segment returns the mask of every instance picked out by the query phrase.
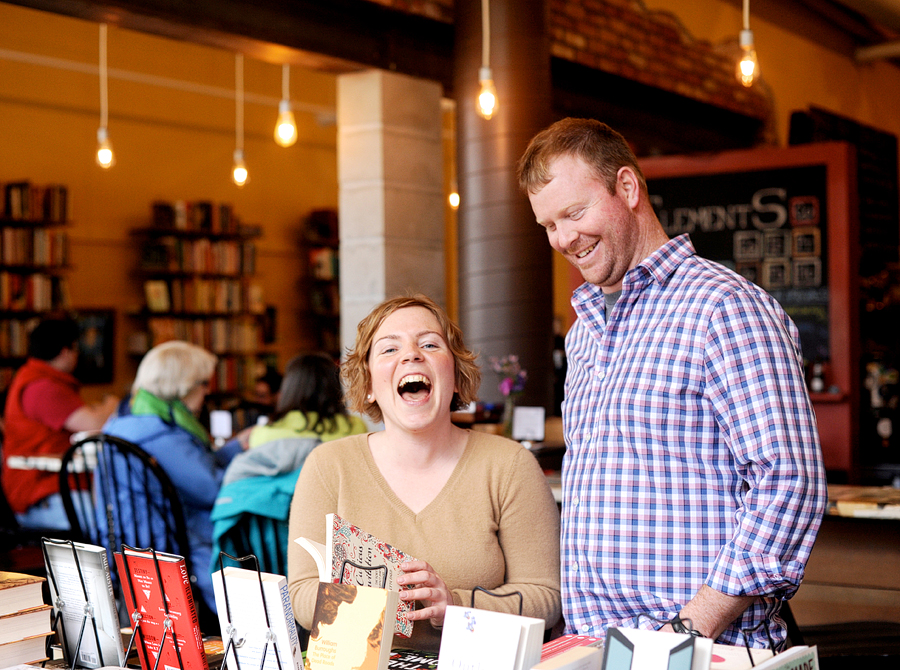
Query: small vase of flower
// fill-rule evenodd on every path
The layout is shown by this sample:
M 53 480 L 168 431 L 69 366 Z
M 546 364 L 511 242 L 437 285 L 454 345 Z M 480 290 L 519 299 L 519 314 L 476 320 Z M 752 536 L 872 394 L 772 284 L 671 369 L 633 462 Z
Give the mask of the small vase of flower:
M 504 397 L 504 410 L 502 418 L 503 435 L 511 439 L 512 434 L 512 423 L 514 410 L 517 398 L 523 393 L 527 379 L 527 371 L 523 369 L 516 354 L 502 357 L 491 357 L 489 360 L 491 368 L 498 376 L 499 380 L 498 389 Z

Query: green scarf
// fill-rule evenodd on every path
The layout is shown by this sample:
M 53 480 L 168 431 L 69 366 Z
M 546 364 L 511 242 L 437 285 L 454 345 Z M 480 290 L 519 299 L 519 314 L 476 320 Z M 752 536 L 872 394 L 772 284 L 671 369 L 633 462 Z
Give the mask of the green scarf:
M 152 415 L 158 417 L 168 424 L 180 427 L 199 439 L 203 444 L 208 445 L 210 441 L 209 434 L 189 409 L 178 399 L 166 401 L 141 388 L 134 397 L 131 404 L 131 414 L 136 415 Z

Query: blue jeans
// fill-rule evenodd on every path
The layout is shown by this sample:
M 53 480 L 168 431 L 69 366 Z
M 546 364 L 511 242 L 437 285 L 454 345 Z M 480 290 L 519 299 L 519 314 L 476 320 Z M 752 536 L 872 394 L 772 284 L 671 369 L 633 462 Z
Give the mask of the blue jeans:
M 36 503 L 23 513 L 15 515 L 20 526 L 27 528 L 58 530 L 70 530 L 70 526 L 60 494 L 56 493 L 46 497 Z M 72 491 L 73 496 L 81 495 L 86 509 L 94 509 L 90 491 Z M 76 500 L 75 504 L 77 509 L 79 504 Z

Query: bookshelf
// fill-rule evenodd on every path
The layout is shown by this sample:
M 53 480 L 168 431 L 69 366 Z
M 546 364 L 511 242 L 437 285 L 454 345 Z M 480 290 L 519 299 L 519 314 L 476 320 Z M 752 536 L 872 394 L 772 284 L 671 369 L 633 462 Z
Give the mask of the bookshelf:
M 315 346 L 322 352 L 332 355 L 336 360 L 340 358 L 340 310 L 339 287 L 339 244 L 337 211 L 330 209 L 312 210 L 305 220 L 302 232 L 302 247 L 306 266 L 301 280 L 302 316 L 306 331 L 313 334 Z
M 142 283 L 144 307 L 134 316 L 142 327 L 129 338 L 128 348 L 132 355 L 140 356 L 155 345 L 174 339 L 185 340 L 206 348 L 218 356 L 219 360 L 211 391 L 211 399 L 226 399 L 241 395 L 252 388 L 266 354 L 262 350 L 262 324 L 265 308 L 261 286 L 254 278 L 256 267 L 256 239 L 261 236 L 261 227 L 244 225 L 234 215 L 230 205 L 215 202 L 153 202 L 151 225 L 130 231 L 141 250 L 137 275 Z
M 65 274 L 69 267 L 69 242 L 65 227 L 68 222 L 68 195 L 66 187 L 58 184 L 39 185 L 26 181 L 4 183 L 0 189 L 2 200 L 0 207 L 0 394 L 5 391 L 16 369 L 24 363 L 27 353 L 29 332 L 44 314 L 69 308 L 69 300 Z

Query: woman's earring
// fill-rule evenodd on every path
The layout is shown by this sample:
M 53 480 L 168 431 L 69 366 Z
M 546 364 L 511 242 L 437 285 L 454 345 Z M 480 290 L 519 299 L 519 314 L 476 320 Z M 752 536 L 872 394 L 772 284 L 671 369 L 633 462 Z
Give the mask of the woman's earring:
M 374 397 L 371 393 L 367 396 L 367 400 L 370 404 L 374 402 Z

